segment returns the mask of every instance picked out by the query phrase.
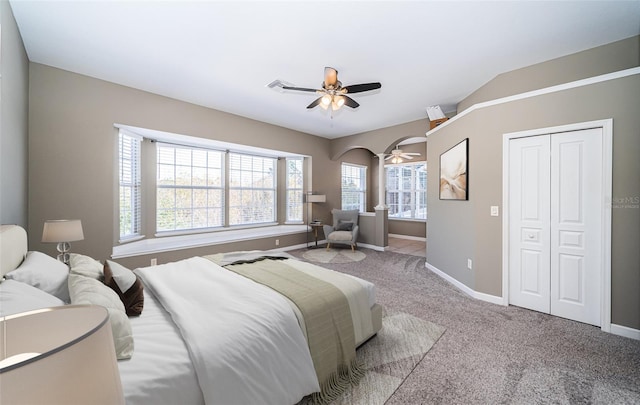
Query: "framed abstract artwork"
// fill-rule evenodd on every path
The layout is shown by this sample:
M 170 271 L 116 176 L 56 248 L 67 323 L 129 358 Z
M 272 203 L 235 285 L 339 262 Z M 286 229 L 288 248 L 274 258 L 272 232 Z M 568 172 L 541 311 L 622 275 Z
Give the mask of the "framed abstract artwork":
M 442 200 L 468 200 L 468 137 L 440 155 L 440 175 L 439 198 Z

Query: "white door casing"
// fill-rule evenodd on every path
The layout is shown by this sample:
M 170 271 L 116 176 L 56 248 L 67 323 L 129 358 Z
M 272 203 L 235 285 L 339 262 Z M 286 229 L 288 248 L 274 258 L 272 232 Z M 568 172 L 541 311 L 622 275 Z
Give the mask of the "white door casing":
M 504 134 L 503 142 L 503 305 L 514 304 L 600 326 L 605 333 L 611 331 L 611 211 L 612 151 L 613 121 L 610 119 Z M 541 183 L 526 179 L 522 185 L 514 184 L 513 160 L 520 160 L 520 156 L 510 147 L 513 140 L 520 140 L 526 149 L 532 149 L 539 140 L 524 142 L 524 138 L 565 132 L 564 136 L 550 137 L 550 150 L 558 152 L 550 155 L 550 171 L 559 175 L 550 174 L 550 199 L 549 244 L 549 285 L 550 307 L 548 311 L 538 304 L 537 308 L 521 302 L 516 287 L 522 286 L 519 273 L 514 274 L 509 270 L 521 260 L 523 254 L 544 256 L 544 249 L 529 240 L 543 237 L 536 236 L 537 228 L 530 222 L 515 220 L 524 205 L 514 195 L 514 188 L 540 196 L 533 185 Z M 535 295 L 527 291 L 528 296 Z M 529 270 L 536 267 L 529 265 Z

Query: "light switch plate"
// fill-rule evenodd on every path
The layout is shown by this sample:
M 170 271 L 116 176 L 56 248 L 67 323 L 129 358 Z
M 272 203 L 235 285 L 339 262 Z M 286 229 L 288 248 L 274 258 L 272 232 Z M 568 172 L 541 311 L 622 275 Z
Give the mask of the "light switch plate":
M 497 206 L 491 206 L 491 216 L 499 216 L 499 207 Z

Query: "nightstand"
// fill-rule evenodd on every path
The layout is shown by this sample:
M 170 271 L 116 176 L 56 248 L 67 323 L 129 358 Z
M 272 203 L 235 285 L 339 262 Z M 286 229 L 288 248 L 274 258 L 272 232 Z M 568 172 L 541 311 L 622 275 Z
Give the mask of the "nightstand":
M 313 222 L 309 224 L 313 232 L 315 242 L 315 246 L 317 249 L 318 243 L 318 231 L 323 227 L 323 223 L 319 222 Z

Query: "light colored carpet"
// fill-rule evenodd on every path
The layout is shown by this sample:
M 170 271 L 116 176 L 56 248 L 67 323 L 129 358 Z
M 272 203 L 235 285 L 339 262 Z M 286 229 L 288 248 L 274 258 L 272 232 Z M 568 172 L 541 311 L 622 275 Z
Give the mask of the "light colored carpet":
M 445 329 L 440 326 L 405 313 L 397 313 L 383 318 L 383 327 L 380 332 L 357 350 L 357 357 L 364 365 L 367 372 L 358 385 L 343 394 L 341 398 L 331 403 L 331 405 L 381 405 L 386 402 L 443 334 Z M 306 405 L 312 403 L 306 398 L 299 404 Z
M 630 339 L 603 332 L 596 327 L 512 306 L 506 307 L 485 302 L 470 297 L 425 268 L 425 258 L 390 252 L 382 252 L 361 248 L 367 257 L 360 262 L 340 264 L 321 264 L 326 267 L 371 281 L 376 285 L 376 301 L 390 313 L 407 313 L 424 320 L 428 320 L 446 328 L 446 332 L 387 401 L 387 405 L 441 404 L 640 404 L 640 341 Z M 299 257 L 307 251 L 301 249 L 289 252 Z
M 366 258 L 366 254 L 360 251 L 356 251 L 354 252 L 349 249 L 329 249 L 321 248 L 319 249 L 314 249 L 306 251 L 302 256 L 307 260 L 322 263 L 346 263 L 357 262 Z

